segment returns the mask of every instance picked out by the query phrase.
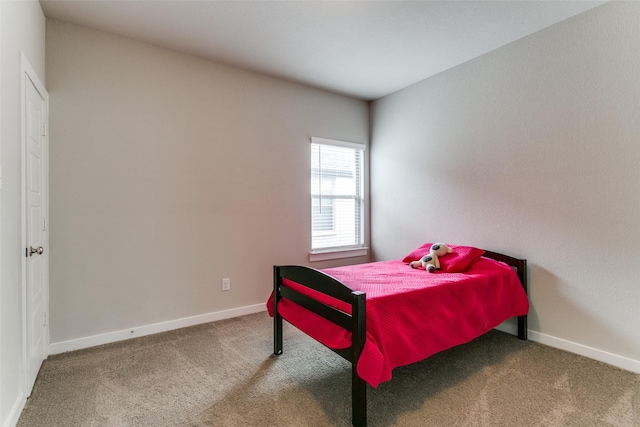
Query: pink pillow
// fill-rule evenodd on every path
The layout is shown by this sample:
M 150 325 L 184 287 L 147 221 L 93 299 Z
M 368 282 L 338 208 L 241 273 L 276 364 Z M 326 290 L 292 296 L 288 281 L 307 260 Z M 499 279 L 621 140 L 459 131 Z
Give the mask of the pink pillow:
M 446 245 L 452 249 L 452 252 L 439 258 L 441 269 L 440 271 L 452 273 L 462 272 L 465 271 L 482 256 L 485 252 L 484 250 L 468 246 Z M 401 261 L 408 264 L 411 262 L 420 260 L 424 255 L 428 254 L 432 243 L 425 243 L 413 251 Z

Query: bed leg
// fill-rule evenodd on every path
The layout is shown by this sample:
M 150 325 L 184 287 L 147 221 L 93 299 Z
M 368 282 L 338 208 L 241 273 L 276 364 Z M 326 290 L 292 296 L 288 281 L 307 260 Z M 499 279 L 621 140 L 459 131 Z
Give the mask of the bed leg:
M 356 365 L 354 362 L 352 369 L 352 422 L 354 427 L 366 427 L 367 423 L 367 407 L 366 409 L 367 400 L 366 395 L 367 391 L 366 382 L 358 376 L 356 369 Z
M 278 303 L 281 299 L 280 290 L 280 286 L 282 283 L 282 279 L 280 275 L 280 266 L 274 266 L 274 290 L 273 294 L 274 312 L 274 326 L 273 324 L 274 331 L 274 355 L 281 355 L 283 351 L 283 321 L 281 316 L 278 311 Z
M 528 289 L 527 274 L 527 260 L 520 260 L 517 264 L 517 271 L 518 277 L 526 294 Z M 517 321 L 518 334 L 518 338 L 522 340 L 527 340 L 527 333 L 528 329 L 527 320 L 527 316 L 526 314 L 522 316 L 518 316 Z
M 527 316 L 525 315 L 523 316 L 518 316 L 517 321 L 518 335 L 517 335 L 519 339 L 523 340 L 527 340 Z
M 365 427 L 367 423 L 367 383 L 357 374 L 357 364 L 365 344 L 366 336 L 366 295 L 361 292 L 353 292 L 352 313 L 352 319 L 353 323 L 352 330 L 352 343 L 351 350 L 353 353 L 351 357 L 352 367 L 352 422 L 354 427 Z
M 283 327 L 282 322 L 282 317 L 277 314 L 274 317 L 274 355 L 281 355 L 283 352 L 283 342 L 282 331 Z

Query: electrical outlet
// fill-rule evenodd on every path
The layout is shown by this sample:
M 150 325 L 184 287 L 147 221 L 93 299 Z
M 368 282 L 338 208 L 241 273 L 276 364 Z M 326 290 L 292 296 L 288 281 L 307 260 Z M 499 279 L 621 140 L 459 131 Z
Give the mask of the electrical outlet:
M 230 278 L 223 278 L 222 281 L 222 291 L 226 291 L 230 290 L 231 284 Z

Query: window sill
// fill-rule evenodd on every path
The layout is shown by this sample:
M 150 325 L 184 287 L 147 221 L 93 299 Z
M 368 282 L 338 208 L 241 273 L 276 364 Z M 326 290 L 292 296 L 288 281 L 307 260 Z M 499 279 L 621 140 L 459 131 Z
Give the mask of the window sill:
M 368 254 L 368 247 L 363 247 L 359 248 L 337 249 L 326 251 L 317 251 L 309 253 L 309 258 L 310 262 L 321 261 L 336 259 L 365 256 Z

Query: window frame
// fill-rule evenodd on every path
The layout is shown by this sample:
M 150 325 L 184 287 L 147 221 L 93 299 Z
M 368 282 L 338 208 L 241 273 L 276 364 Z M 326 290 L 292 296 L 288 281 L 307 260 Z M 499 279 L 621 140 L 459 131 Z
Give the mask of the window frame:
M 359 177 L 356 178 L 357 182 L 356 194 L 353 196 L 336 196 L 335 200 L 347 198 L 356 201 L 355 206 L 356 213 L 353 218 L 354 221 L 359 221 L 359 226 L 356 232 L 358 243 L 354 244 L 328 247 L 313 248 L 313 219 L 314 215 L 313 210 L 314 198 L 313 189 L 310 188 L 310 197 L 311 225 L 310 229 L 311 235 L 311 249 L 309 255 L 311 261 L 321 261 L 342 258 L 364 256 L 368 255 L 368 247 L 365 246 L 365 220 L 366 200 L 365 193 L 366 185 L 365 162 L 366 144 L 357 143 L 324 138 L 311 137 L 311 147 L 314 145 L 322 145 L 346 148 L 360 151 Z M 313 165 L 310 165 L 311 173 L 313 177 Z

